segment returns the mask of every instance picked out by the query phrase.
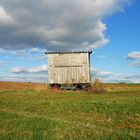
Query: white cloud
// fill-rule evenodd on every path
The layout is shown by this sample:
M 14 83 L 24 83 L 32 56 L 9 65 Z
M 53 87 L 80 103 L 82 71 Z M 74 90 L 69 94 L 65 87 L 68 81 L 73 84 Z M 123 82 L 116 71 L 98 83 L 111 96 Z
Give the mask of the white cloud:
M 0 52 L 1 54 L 6 52 L 6 50 L 1 48 L 0 47 Z
M 0 6 L 0 24 L 2 25 L 3 24 L 12 23 L 13 21 L 12 17 L 6 13 L 5 9 L 4 8 Z
M 40 52 L 39 48 L 32 48 L 28 51 L 33 52 L 38 52 L 36 53 Z
M 8 50 L 1 48 L 0 49 L 0 54 L 2 54 L 15 55 L 20 56 L 25 54 L 25 50 Z
M 24 58 L 24 60 L 29 60 L 30 61 L 37 60 L 41 60 L 46 59 L 47 61 L 47 56 L 43 55 L 45 56 L 41 55 L 43 56 L 31 56 L 27 58 Z
M 50 50 L 76 50 L 80 48 L 83 49 L 97 48 L 106 44 L 109 40 L 105 37 L 104 33 L 107 27 L 102 21 L 105 17 L 113 14 L 118 11 L 122 11 L 124 6 L 130 3 L 132 1 L 130 0 L 73 0 L 65 1 L 67 0 L 29 0 L 0 0 L 0 13 L 1 13 L 0 17 L 0 47 L 7 49 L 16 49 L 21 50 L 28 47 L 32 48 L 38 46 L 42 46 Z M 8 21 L 12 19 L 13 23 L 8 22 Z M 3 25 L 1 22 L 7 22 Z
M 108 82 L 106 83 L 113 82 L 118 82 L 116 83 L 120 82 L 133 83 L 140 83 L 140 74 L 131 74 L 119 73 L 109 72 L 111 71 L 98 70 L 94 68 L 93 67 L 91 71 L 92 75 L 92 79 L 96 79 L 97 78 L 101 80 L 103 82 Z
M 28 50 L 29 52 L 34 53 L 46 53 L 44 52 L 46 51 L 41 49 L 36 47 L 37 48 L 32 48 Z
M 127 57 L 129 59 L 140 59 L 140 51 L 134 51 L 130 53 L 129 53 Z
M 119 81 L 131 83 L 140 83 L 140 74 L 126 74 L 120 73 L 122 74 L 116 74 L 116 80 Z
M 7 61 L 0 61 L 0 66 L 4 65 L 8 63 Z
M 91 71 L 93 75 L 94 78 L 94 76 L 97 77 L 108 77 L 113 75 L 113 73 L 108 71 L 99 70 L 92 68 Z
M 131 64 L 136 67 L 140 67 L 140 61 L 135 61 Z
M 15 67 L 11 69 L 11 72 L 14 73 L 19 74 L 32 73 L 38 73 L 47 72 L 47 65 L 43 65 L 41 66 L 28 68 L 16 67 Z
M 25 50 L 18 50 L 14 52 L 13 51 L 13 55 L 16 55 L 21 56 L 25 54 Z
M 21 58 L 23 60 L 37 60 L 46 59 L 45 50 L 40 48 L 33 48 L 29 49 L 15 50 L 8 50 L 0 48 L 0 54 L 4 54 L 6 56 L 11 56 L 9 55 L 13 56 L 17 56 Z
M 131 59 L 134 60 L 131 64 L 131 66 L 134 66 L 139 68 L 140 66 L 140 51 L 133 51 L 129 53 L 127 57 L 127 59 Z
M 8 81 L 23 82 L 35 82 L 38 83 L 36 82 L 43 83 L 47 83 L 47 77 L 48 79 L 47 75 L 30 75 L 26 76 L 0 76 L 0 80 L 3 81 Z
M 32 67 L 25 68 L 21 67 L 15 67 L 11 69 L 11 72 L 15 75 L 7 76 L 0 76 L 0 80 L 3 81 L 13 81 L 28 82 L 40 82 L 47 83 L 48 75 L 47 70 L 48 72 L 47 65 L 40 65 L 42 66 Z

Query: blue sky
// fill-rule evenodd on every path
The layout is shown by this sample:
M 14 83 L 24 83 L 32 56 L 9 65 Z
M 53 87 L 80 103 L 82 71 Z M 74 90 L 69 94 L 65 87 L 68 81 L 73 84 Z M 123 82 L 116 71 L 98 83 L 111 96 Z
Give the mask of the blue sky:
M 110 41 L 107 45 L 101 48 L 95 49 L 95 53 L 92 57 L 92 65 L 97 68 L 101 70 L 109 71 L 115 73 L 120 73 L 127 76 L 128 75 L 132 75 L 132 83 L 134 81 L 133 76 L 136 75 L 139 77 L 137 79 L 140 79 L 139 74 L 140 76 L 140 66 L 135 66 L 133 65 L 134 61 L 140 61 L 140 59 L 137 59 L 133 58 L 129 59 L 127 58 L 128 54 L 132 53 L 133 52 L 139 52 L 140 54 L 140 39 L 139 41 L 140 35 L 140 8 L 139 10 L 140 5 L 140 1 L 136 0 L 138 1 L 133 2 L 133 4 L 125 9 L 123 12 L 119 12 L 114 15 L 110 17 L 107 17 L 104 21 L 107 25 L 107 29 L 105 33 L 108 37 Z M 130 81 L 131 83 L 131 78 L 127 79 L 124 78 L 122 81 Z M 115 78 L 111 80 L 115 81 Z M 135 80 L 138 82 L 140 82 L 139 80 Z M 101 56 L 103 57 L 98 57 Z
M 91 50 L 94 52 L 91 56 L 91 71 L 94 78 L 99 78 L 104 82 L 121 82 L 140 83 L 140 12 L 140 1 L 136 0 L 108 0 L 95 2 L 91 2 L 91 0 L 81 2 L 78 0 L 66 2 L 60 0 L 58 4 L 56 0 L 50 2 L 47 0 L 41 0 L 39 4 L 35 4 L 32 0 L 29 2 L 25 0 L 25 3 L 17 1 L 0 0 L 0 76 L 0 81 L 22 81 L 43 82 L 47 82 L 47 59 L 44 53 L 46 49 L 49 51 L 60 51 L 64 50 L 68 51 L 75 50 Z M 16 11 L 12 10 L 16 7 Z

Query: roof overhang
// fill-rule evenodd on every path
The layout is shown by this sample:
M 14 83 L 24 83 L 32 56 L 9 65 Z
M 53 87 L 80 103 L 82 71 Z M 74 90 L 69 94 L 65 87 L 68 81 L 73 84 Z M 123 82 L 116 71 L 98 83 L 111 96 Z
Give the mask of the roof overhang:
M 45 54 L 66 54 L 79 53 L 87 53 L 91 54 L 93 52 L 91 51 L 65 51 L 63 52 L 45 52 Z

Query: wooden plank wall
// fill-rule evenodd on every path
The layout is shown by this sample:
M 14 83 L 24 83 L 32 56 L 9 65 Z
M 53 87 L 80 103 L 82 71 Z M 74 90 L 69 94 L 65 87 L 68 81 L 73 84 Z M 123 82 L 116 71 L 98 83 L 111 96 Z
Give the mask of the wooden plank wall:
M 64 54 L 48 54 L 48 82 L 51 83 L 58 83 L 62 84 L 67 83 L 90 83 L 89 66 L 89 53 L 68 53 Z

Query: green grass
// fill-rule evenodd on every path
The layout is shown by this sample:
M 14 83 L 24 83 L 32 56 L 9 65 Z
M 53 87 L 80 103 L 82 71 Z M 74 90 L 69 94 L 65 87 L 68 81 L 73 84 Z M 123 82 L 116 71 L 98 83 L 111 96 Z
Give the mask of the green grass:
M 22 91 L 0 91 L 0 140 L 64 140 L 111 140 L 125 140 L 140 139 L 140 91 L 127 93 L 126 91 L 121 93 L 116 93 L 94 94 L 89 94 L 82 92 L 58 92 L 52 93 L 30 90 L 26 90 Z

